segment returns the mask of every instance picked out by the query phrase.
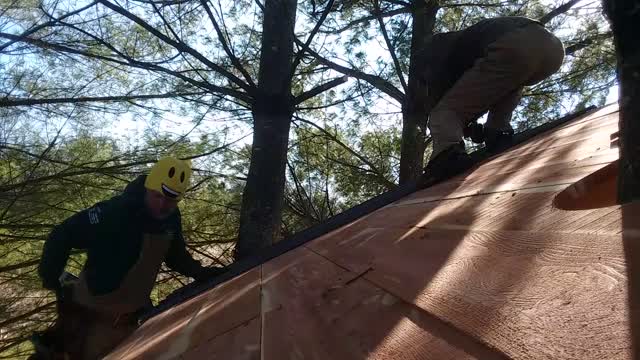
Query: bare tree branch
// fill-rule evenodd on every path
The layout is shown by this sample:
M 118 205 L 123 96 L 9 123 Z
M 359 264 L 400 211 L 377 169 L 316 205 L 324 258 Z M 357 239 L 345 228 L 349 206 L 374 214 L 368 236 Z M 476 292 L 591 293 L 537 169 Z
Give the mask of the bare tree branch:
M 495 3 L 480 3 L 476 2 L 458 3 L 441 4 L 440 7 L 443 8 L 448 8 L 469 7 L 476 7 L 487 8 L 502 7 L 506 5 L 511 4 L 511 2 L 507 1 L 503 1 L 505 2 Z
M 309 90 L 298 95 L 294 99 L 294 105 L 297 105 L 307 100 L 328 90 L 339 85 L 344 83 L 348 80 L 348 76 L 344 76 L 339 78 L 334 79 Z
M 292 64 L 291 71 L 291 76 L 292 78 L 305 52 L 305 49 L 309 49 L 309 47 L 313 39 L 325 20 L 332 8 L 335 0 L 329 0 L 320 18 L 317 22 L 307 38 L 302 49 L 298 51 Z
M 56 225 L 52 224 L 0 224 L 0 229 L 9 229 L 13 230 L 18 229 L 51 229 Z
M 296 194 L 302 208 L 297 211 L 301 217 L 312 217 L 312 220 L 318 221 L 322 218 L 319 213 L 315 207 L 311 198 L 300 182 L 294 169 L 289 160 L 287 160 L 287 166 L 291 175 L 293 179 L 296 190 Z M 316 217 L 311 216 L 307 208 L 311 208 L 312 209 Z M 291 205 L 292 207 L 296 204 L 292 203 Z
M 18 340 L 12 342 L 6 345 L 0 347 L 0 354 L 1 354 L 8 350 L 25 342 L 29 340 L 30 336 L 26 336 L 18 338 Z M 0 359 L 16 359 L 15 355 L 11 354 L 13 355 L 11 355 L 7 357 L 0 357 Z
M 378 76 L 367 74 L 361 71 L 345 67 L 328 60 L 309 48 L 305 50 L 321 63 L 340 73 L 365 81 L 391 97 L 400 103 L 404 102 L 404 93 L 396 88 L 394 85 Z M 301 41 L 296 39 L 296 41 L 299 45 L 304 46 Z
M 391 57 L 393 61 L 395 70 L 405 94 L 408 92 L 407 84 L 398 59 L 395 50 L 395 48 L 388 35 L 384 21 L 379 15 L 381 12 L 378 0 L 374 0 L 374 11 L 377 17 L 381 31 Z
M 40 263 L 40 259 L 34 259 L 34 260 L 22 262 L 18 264 L 9 265 L 1 267 L 0 268 L 0 273 L 22 269 L 35 265 L 37 265 Z
M 0 267 L 0 273 L 2 273 L 12 271 L 29 267 L 39 264 L 40 260 L 40 258 L 28 261 L 16 264 L 8 265 L 9 266 Z M 74 250 L 69 255 L 73 255 L 81 253 L 84 252 L 79 250 Z
M 250 93 L 253 90 L 251 86 L 230 72 L 219 65 L 214 63 L 197 51 L 183 42 L 181 41 L 173 40 L 149 24 L 139 17 L 121 7 L 106 0 L 98 0 L 99 3 L 134 22 L 164 42 L 170 45 L 179 51 L 184 52 L 189 54 L 211 68 L 213 70 L 219 73 L 241 88 Z
M 58 173 L 37 178 L 32 179 L 28 179 L 19 183 L 0 186 L 0 193 L 17 189 L 28 185 L 32 185 L 50 180 L 82 175 L 98 173 L 116 173 L 120 172 L 124 169 L 137 166 L 154 163 L 158 160 L 152 159 L 146 159 L 123 164 L 93 168 L 83 168 L 79 170 L 71 169 L 64 170 Z M 189 160 L 210 155 L 216 152 L 227 148 L 233 143 L 229 143 L 201 154 L 180 158 L 184 160 Z M 242 138 L 234 142 L 234 143 L 242 139 Z
M 49 26 L 54 25 L 57 21 L 62 20 L 71 16 L 76 15 L 94 6 L 98 1 L 93 1 L 87 5 L 76 10 L 70 12 L 60 17 L 55 21 L 48 22 L 35 26 L 19 35 L 20 38 L 27 37 L 32 34 L 36 32 Z M 19 40 L 11 40 L 7 42 L 0 45 L 0 52 L 4 50 L 4 49 L 18 41 Z
M 591 45 L 598 41 L 608 39 L 613 37 L 613 33 L 610 31 L 608 32 L 594 35 L 574 43 L 570 45 L 565 48 L 565 55 L 573 55 L 574 53 Z
M 178 39 L 180 38 L 179 36 L 168 21 L 167 21 L 165 17 L 155 3 L 152 2 L 150 3 L 156 13 L 160 18 L 168 29 L 173 34 L 174 38 Z
M 554 9 L 540 18 L 541 19 L 537 20 L 543 24 L 546 24 L 554 18 L 567 12 L 568 11 L 581 0 L 569 0 L 568 2 Z
M 222 45 L 225 52 L 231 61 L 233 65 L 243 76 L 251 88 L 255 90 L 256 85 L 253 81 L 250 74 L 246 70 L 235 55 L 223 33 L 210 8 L 207 2 L 209 0 L 201 0 L 201 4 L 202 4 L 217 34 L 218 38 Z
M 5 107 L 28 106 L 47 104 L 58 104 L 65 103 L 70 104 L 88 102 L 125 102 L 135 100 L 160 99 L 165 98 L 172 98 L 188 96 L 203 95 L 207 94 L 204 92 L 187 92 L 183 93 L 177 92 L 168 92 L 170 93 L 158 94 L 136 95 L 106 96 L 102 97 L 84 97 L 62 98 L 44 98 L 36 99 L 30 98 L 26 99 L 18 98 L 0 98 L 0 108 Z
M 197 253 L 210 259 L 223 267 L 227 265 L 228 264 L 223 263 L 219 258 L 216 258 L 204 252 L 199 250 L 196 246 L 191 246 L 193 245 L 189 243 L 185 245 L 187 246 L 187 248 Z
M 412 5 L 410 1 L 392 0 L 383 0 L 386 2 L 405 7 L 408 7 Z
M 378 16 L 384 18 L 406 13 L 410 13 L 411 9 L 408 7 L 404 7 L 396 9 L 376 15 L 375 14 L 363 17 L 359 19 L 351 21 L 342 27 L 334 30 L 324 30 L 320 31 L 321 33 L 332 34 L 338 34 L 348 30 L 357 25 L 368 22 L 368 21 L 375 20 Z
M 185 4 L 192 2 L 192 0 L 132 0 L 130 1 L 148 4 L 156 4 L 164 6 L 176 5 Z
M 17 176 L 21 176 L 29 171 L 25 181 L 27 182 L 31 181 L 42 161 L 45 156 L 52 150 L 58 139 L 63 129 L 75 110 L 75 106 L 73 110 L 68 114 L 67 118 L 57 131 L 53 139 L 49 143 L 42 153 L 38 156 L 36 161 L 34 165 L 29 167 L 30 169 L 23 172 Z M 0 216 L 0 222 L 5 222 L 5 217 L 16 202 L 25 192 L 24 186 L 22 186 L 19 192 L 10 202 L 5 208 Z
M 39 39 L 28 38 L 22 38 L 16 35 L 5 33 L 0 33 L 0 38 L 14 39 L 37 46 L 41 48 L 79 55 L 121 65 L 128 66 L 170 74 L 195 86 L 218 93 L 230 96 L 248 103 L 252 103 L 252 98 L 244 92 L 211 84 L 207 82 L 196 80 L 186 76 L 179 72 L 168 69 L 154 64 L 138 61 L 127 57 L 124 61 L 107 56 L 99 55 L 57 44 L 49 43 Z
M 308 124 L 320 131 L 323 134 L 340 146 L 350 153 L 370 168 L 368 170 L 364 169 L 351 165 L 363 171 L 368 172 L 375 174 L 376 178 L 390 190 L 398 186 L 388 180 L 383 176 L 381 171 L 371 162 L 366 158 L 355 151 L 338 139 L 337 137 L 318 125 L 311 121 L 302 118 L 298 116 L 294 116 L 296 120 L 306 124 Z M 338 162 L 336 159 L 331 159 L 334 160 Z
M 6 326 L 10 325 L 38 313 L 43 310 L 49 307 L 50 307 L 56 303 L 57 302 L 53 301 L 48 303 L 47 303 L 38 307 L 27 312 L 6 320 L 2 321 L 0 324 L 0 328 L 6 328 Z

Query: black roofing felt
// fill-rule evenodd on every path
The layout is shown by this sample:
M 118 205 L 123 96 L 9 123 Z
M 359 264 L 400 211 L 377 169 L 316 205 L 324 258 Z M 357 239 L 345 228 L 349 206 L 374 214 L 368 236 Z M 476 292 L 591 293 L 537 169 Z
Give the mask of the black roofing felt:
M 205 282 L 192 283 L 174 292 L 156 306 L 145 312 L 141 315 L 140 320 L 144 321 L 164 311 L 213 288 L 274 258 L 300 246 L 316 238 L 350 223 L 378 209 L 394 202 L 418 190 L 417 184 L 414 182 L 400 186 L 391 191 L 379 195 L 330 218 L 323 222 L 304 230 L 265 249 L 261 252 L 228 266 L 226 272 Z M 597 109 L 594 105 L 584 109 L 564 116 L 558 119 L 534 128 L 519 133 L 514 136 L 514 146 L 524 142 L 540 134 L 593 111 Z M 471 154 L 473 160 L 477 164 L 491 156 L 483 149 L 479 149 Z M 428 187 L 436 184 L 434 183 L 424 186 Z

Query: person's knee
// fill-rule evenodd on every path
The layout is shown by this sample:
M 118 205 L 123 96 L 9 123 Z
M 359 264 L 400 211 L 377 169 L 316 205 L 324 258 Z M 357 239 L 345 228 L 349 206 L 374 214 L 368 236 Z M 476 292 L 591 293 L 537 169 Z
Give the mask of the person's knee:
M 460 137 L 461 139 L 463 126 L 459 115 L 454 109 L 446 108 L 437 108 L 431 112 L 429 120 L 429 128 L 433 136 L 454 137 Z

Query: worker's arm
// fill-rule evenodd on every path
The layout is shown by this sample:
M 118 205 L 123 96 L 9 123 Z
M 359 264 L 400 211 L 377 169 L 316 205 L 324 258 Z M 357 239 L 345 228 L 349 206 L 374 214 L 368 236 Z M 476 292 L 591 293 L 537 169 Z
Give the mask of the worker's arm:
M 224 271 L 220 268 L 214 267 L 203 267 L 200 262 L 194 259 L 189 253 L 186 248 L 186 244 L 182 232 L 181 221 L 178 219 L 178 230 L 175 237 L 173 239 L 166 259 L 166 263 L 169 268 L 185 276 L 191 277 L 198 281 L 202 281 Z
M 59 278 L 65 268 L 71 249 L 85 249 L 88 241 L 95 236 L 98 227 L 102 216 L 101 204 L 98 204 L 93 207 L 77 213 L 67 219 L 52 230 L 45 242 L 38 270 L 38 274 L 42 280 L 44 288 L 56 291 L 60 290 Z

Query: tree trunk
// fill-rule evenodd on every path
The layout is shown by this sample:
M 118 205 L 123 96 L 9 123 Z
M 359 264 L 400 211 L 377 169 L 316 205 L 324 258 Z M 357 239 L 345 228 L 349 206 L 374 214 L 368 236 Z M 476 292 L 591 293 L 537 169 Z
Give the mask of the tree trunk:
M 238 241 L 235 254 L 237 260 L 257 252 L 273 243 L 279 236 L 285 181 L 285 171 L 290 124 L 293 112 L 293 103 L 291 93 L 291 71 L 293 55 L 294 30 L 297 0 L 267 0 L 265 3 L 258 88 L 254 96 L 252 111 L 254 123 L 253 144 L 248 177 L 243 194 Z
M 629 202 L 640 199 L 640 140 L 640 88 L 640 41 L 637 40 L 640 33 L 640 14 L 638 10 L 638 2 L 634 0 L 603 0 L 603 7 L 610 21 L 613 33 L 617 56 L 617 73 L 620 95 L 619 99 L 620 111 L 619 129 L 620 147 L 620 172 L 618 182 L 618 198 L 621 203 Z
M 422 172 L 425 147 L 425 139 L 427 119 L 430 110 L 427 99 L 427 85 L 421 75 L 423 71 L 426 40 L 432 35 L 437 12 L 439 8 L 436 1 L 428 2 L 414 1 L 412 16 L 413 21 L 412 28 L 411 51 L 408 85 L 408 90 L 402 105 L 403 121 L 400 168 L 399 184 L 404 184 L 420 176 Z

